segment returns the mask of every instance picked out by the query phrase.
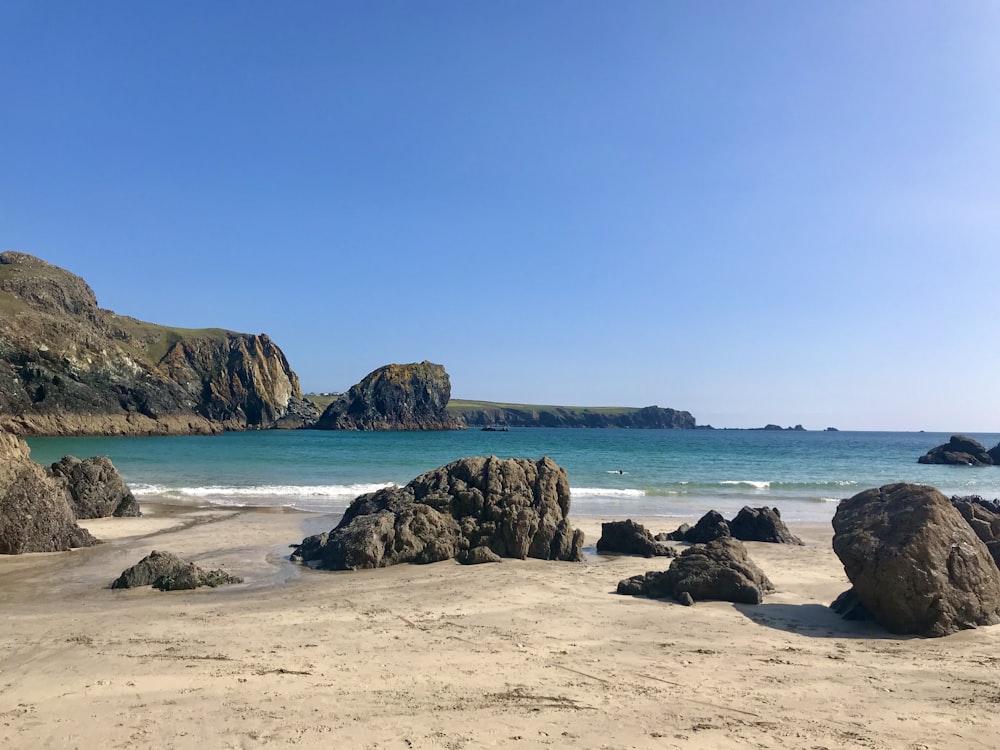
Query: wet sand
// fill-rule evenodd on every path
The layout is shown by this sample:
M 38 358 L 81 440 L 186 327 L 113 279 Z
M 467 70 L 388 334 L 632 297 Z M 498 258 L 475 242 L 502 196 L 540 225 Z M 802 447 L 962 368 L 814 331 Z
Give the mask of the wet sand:
M 502 564 L 464 567 L 452 562 L 345 573 L 316 572 L 288 563 L 289 544 L 333 525 L 335 518 L 278 509 L 204 509 L 144 506 L 144 518 L 86 521 L 103 546 L 63 553 L 0 557 L 0 748 L 252 748 L 324 745 L 355 748 L 585 747 L 592 748 L 993 748 L 1000 745 L 1000 625 L 933 639 L 895 638 L 869 624 L 844 622 L 825 606 L 848 585 L 824 525 L 792 526 L 806 547 L 748 543 L 750 554 L 778 588 L 758 607 L 706 601 L 693 607 L 614 594 L 618 579 L 666 566 L 670 560 L 593 555 L 601 519 L 575 517 L 591 548 L 586 563 L 505 560 Z M 156 548 L 244 577 L 241 585 L 185 592 L 107 589 L 114 577 Z M 646 519 L 653 532 L 673 529 L 677 522 Z

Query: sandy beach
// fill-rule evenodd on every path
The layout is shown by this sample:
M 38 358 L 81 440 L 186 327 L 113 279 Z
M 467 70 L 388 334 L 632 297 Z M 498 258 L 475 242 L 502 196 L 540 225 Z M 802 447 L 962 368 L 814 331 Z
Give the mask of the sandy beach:
M 348 573 L 316 572 L 288 563 L 289 544 L 333 525 L 335 518 L 282 510 L 183 508 L 145 505 L 143 518 L 88 521 L 86 526 L 106 543 L 90 550 L 0 558 L 0 746 L 7 748 L 251 748 L 324 745 L 355 748 L 581 747 L 592 748 L 993 748 L 1000 745 L 1000 626 L 934 639 L 894 638 L 872 625 L 844 622 L 825 606 L 848 585 L 824 525 L 792 526 L 806 547 L 749 543 L 750 554 L 778 588 L 759 607 L 709 601 L 692 607 L 614 594 L 620 578 L 668 566 L 669 560 L 593 555 L 601 519 L 574 517 L 587 536 L 588 560 L 581 563 L 506 560 L 501 564 L 464 567 L 452 562 Z M 244 577 L 244 584 L 189 592 L 107 589 L 114 577 L 156 548 Z M 643 520 L 656 533 L 678 524 L 662 518 Z

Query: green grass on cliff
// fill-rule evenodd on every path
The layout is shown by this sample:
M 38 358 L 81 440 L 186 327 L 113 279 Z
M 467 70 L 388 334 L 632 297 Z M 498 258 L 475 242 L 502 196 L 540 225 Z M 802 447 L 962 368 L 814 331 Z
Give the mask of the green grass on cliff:
M 174 344 L 181 340 L 204 339 L 215 341 L 224 341 L 233 333 L 221 328 L 188 329 L 158 325 L 123 316 L 117 316 L 116 323 L 134 337 L 137 342 L 144 342 L 144 346 L 134 353 L 153 366 L 162 359 Z
M 619 415 L 630 414 L 638 411 L 639 407 L 592 407 L 520 404 L 472 400 L 451 399 L 447 406 L 447 412 L 454 415 L 471 411 L 485 411 L 506 409 L 530 412 L 558 412 L 575 416 L 586 414 Z

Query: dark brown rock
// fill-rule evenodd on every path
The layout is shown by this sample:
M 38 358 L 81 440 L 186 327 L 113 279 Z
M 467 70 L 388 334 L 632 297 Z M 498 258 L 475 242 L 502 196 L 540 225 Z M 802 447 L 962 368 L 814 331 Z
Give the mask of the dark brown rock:
M 1000 623 L 1000 572 L 986 547 L 951 502 L 933 487 L 899 483 L 868 490 L 840 503 L 834 517 L 834 547 L 858 598 L 876 621 L 892 633 L 943 636 L 961 629 Z
M 731 536 L 729 524 L 721 514 L 714 510 L 709 510 L 692 528 L 685 523 L 669 536 L 673 541 L 680 541 L 695 544 L 703 544 L 719 538 Z
M 746 506 L 729 523 L 730 534 L 735 538 L 745 542 L 749 541 L 803 545 L 802 541 L 790 532 L 782 520 L 777 508 L 764 507 L 754 508 Z
M 943 464 L 977 466 L 986 466 L 995 464 L 992 455 L 977 441 L 962 435 L 953 435 L 947 444 L 937 446 L 918 459 L 918 463 L 925 464 Z
M 326 408 L 316 425 L 316 429 L 345 430 L 441 430 L 464 429 L 465 423 L 447 413 L 446 409 L 451 393 L 450 379 L 443 366 L 424 361 L 420 363 L 387 365 L 372 372 Z
M 497 563 L 502 562 L 502 558 L 486 546 L 478 546 L 466 551 L 462 551 L 457 554 L 456 558 L 461 564 L 470 565 L 489 563 Z
M 683 594 L 688 594 L 693 601 L 708 600 L 719 600 L 751 604 L 761 603 L 764 594 L 775 590 L 768 578 L 750 559 L 743 544 L 729 537 L 721 537 L 704 545 L 694 545 L 675 558 L 666 572 L 650 572 L 621 581 L 618 586 L 618 593 L 649 596 L 655 598 L 671 597 L 679 601 Z
M 50 476 L 62 483 L 69 495 L 70 503 L 77 519 L 112 517 L 136 517 L 141 515 L 139 504 L 108 457 L 93 457 L 81 460 L 72 456 L 67 456 L 50 466 Z
M 125 570 L 111 585 L 111 589 L 119 589 L 149 586 L 165 591 L 174 590 L 188 590 L 203 586 L 215 587 L 221 585 L 235 583 L 242 583 L 242 579 L 219 570 L 204 571 L 191 562 L 182 559 L 171 553 L 154 550 L 137 564 Z
M 479 457 L 462 459 L 418 477 L 403 487 L 390 487 L 358 497 L 348 508 L 338 526 L 327 534 L 306 538 L 293 553 L 292 558 L 317 567 L 337 570 L 382 567 L 404 562 L 427 563 L 452 558 L 468 550 L 484 546 L 500 557 L 582 560 L 583 534 L 569 526 L 570 491 L 566 473 L 549 458 L 537 460 Z
M 32 461 L 27 444 L 12 435 L 0 431 L 0 554 L 64 551 L 76 547 L 92 546 L 98 542 L 86 530 L 79 527 L 63 487 L 48 476 L 43 467 Z
M 628 520 L 602 523 L 602 535 L 595 548 L 600 552 L 640 555 L 647 557 L 660 556 L 672 557 L 676 554 L 672 548 L 655 540 L 649 531 L 643 525 Z

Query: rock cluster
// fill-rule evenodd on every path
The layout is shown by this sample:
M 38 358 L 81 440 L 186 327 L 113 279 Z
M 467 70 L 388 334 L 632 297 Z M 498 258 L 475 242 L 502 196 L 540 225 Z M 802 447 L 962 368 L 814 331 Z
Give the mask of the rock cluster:
M 425 361 L 420 363 L 386 365 L 372 372 L 327 407 L 316 424 L 316 429 L 343 430 L 440 430 L 465 429 L 465 423 L 445 412 L 451 393 L 450 379 L 443 366 Z
M 952 435 L 948 443 L 935 447 L 918 459 L 918 463 L 925 464 L 943 464 L 977 466 L 986 466 L 1000 464 L 1000 444 L 989 450 L 976 440 L 962 435 Z
M 1000 572 L 989 550 L 962 515 L 945 496 L 932 487 L 900 483 L 867 490 L 839 504 L 833 520 L 834 534 L 833 546 L 853 586 L 853 595 L 877 623 L 894 633 L 942 636 L 965 628 L 1000 623 Z M 857 612 L 849 597 L 842 597 L 839 606 Z
M 664 540 L 677 541 L 699 544 L 730 536 L 743 541 L 750 541 L 802 545 L 801 540 L 789 531 L 781 518 L 777 508 L 764 507 L 754 508 L 746 506 L 729 522 L 718 511 L 710 510 L 692 527 L 684 523 L 675 531 L 661 536 Z
M 650 572 L 622 580 L 616 589 L 620 594 L 648 596 L 654 598 L 672 598 L 682 603 L 704 600 L 719 600 L 758 605 L 765 594 L 775 589 L 767 577 L 749 557 L 743 544 L 730 537 L 723 537 L 705 544 L 694 545 L 673 560 L 666 572 Z
M 0 254 L 0 394 L 0 428 L 22 435 L 213 433 L 225 430 L 267 428 L 283 420 L 303 400 L 298 379 L 278 347 L 264 335 L 247 335 L 216 329 L 188 330 L 168 328 L 122 316 L 99 308 L 93 291 L 80 277 L 24 253 L 4 252 Z
M 43 467 L 31 460 L 27 443 L 11 435 L 0 432 L 0 554 L 63 551 L 71 548 L 92 546 L 98 542 L 86 530 L 78 527 L 66 490 L 48 475 Z
M 339 570 L 383 567 L 405 562 L 428 563 L 459 557 L 465 562 L 487 562 L 494 556 L 578 561 L 582 559 L 583 533 L 569 526 L 570 491 L 566 472 L 547 457 L 536 461 L 525 459 L 502 459 L 491 457 L 464 458 L 417 477 L 404 487 L 390 487 L 355 498 L 338 525 L 332 531 L 304 539 L 292 554 L 292 558 L 319 568 Z
M 640 555 L 647 557 L 660 556 L 672 557 L 676 552 L 670 547 L 655 539 L 651 533 L 642 525 L 628 519 L 623 521 L 608 522 L 602 523 L 602 535 L 597 543 L 596 548 L 598 552 Z
M 989 501 L 977 496 L 954 497 L 950 500 L 982 542 L 986 545 L 996 564 L 1000 567 L 1000 504 L 996 501 Z
M 125 570 L 111 585 L 111 589 L 121 589 L 145 586 L 151 586 L 163 591 L 178 590 L 188 590 L 203 586 L 214 587 L 227 584 L 242 583 L 243 579 L 229 574 L 221 570 L 204 571 L 193 563 L 182 559 L 171 553 L 154 550 L 137 564 Z

